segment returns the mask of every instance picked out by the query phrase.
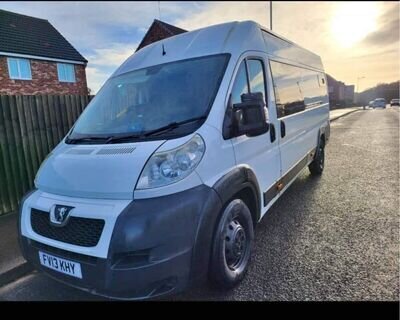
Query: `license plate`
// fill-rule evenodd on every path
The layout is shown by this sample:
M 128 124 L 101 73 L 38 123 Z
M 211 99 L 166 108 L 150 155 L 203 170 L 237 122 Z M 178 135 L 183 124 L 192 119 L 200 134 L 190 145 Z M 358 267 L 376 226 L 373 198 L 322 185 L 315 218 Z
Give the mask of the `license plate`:
M 41 265 L 64 274 L 65 274 L 78 278 L 82 279 L 81 267 L 80 263 L 73 262 L 69 260 L 59 258 L 46 253 L 40 252 L 39 250 L 39 256 Z

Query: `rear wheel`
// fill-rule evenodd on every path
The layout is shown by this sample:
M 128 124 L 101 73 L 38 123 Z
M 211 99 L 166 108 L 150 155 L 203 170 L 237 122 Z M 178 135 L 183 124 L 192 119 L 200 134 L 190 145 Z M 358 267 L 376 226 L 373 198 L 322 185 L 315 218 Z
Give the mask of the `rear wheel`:
M 318 147 L 317 152 L 313 161 L 308 165 L 311 175 L 316 176 L 321 175 L 324 169 L 324 160 L 325 162 L 324 155 L 324 151 L 325 145 L 323 140 L 321 139 Z
M 239 283 L 244 277 L 249 265 L 252 244 L 254 237 L 253 223 L 250 211 L 246 204 L 240 199 L 235 199 L 230 201 L 223 211 L 214 236 L 213 247 L 209 273 L 209 277 L 213 285 L 221 289 L 230 289 Z

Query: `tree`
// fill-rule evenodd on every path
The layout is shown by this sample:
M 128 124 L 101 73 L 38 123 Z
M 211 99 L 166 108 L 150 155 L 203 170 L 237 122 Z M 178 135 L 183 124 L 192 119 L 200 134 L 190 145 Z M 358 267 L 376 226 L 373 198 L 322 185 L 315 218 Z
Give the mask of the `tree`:
M 366 105 L 370 101 L 375 99 L 376 98 L 384 98 L 389 103 L 391 99 L 400 97 L 400 81 L 394 81 L 396 82 L 388 83 L 380 83 L 376 85 L 377 86 L 365 90 L 359 94 L 359 100 L 362 104 Z

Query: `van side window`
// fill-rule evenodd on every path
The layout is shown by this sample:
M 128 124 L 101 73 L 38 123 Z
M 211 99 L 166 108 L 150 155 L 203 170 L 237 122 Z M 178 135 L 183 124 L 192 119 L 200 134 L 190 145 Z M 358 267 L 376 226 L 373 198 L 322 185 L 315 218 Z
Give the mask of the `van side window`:
M 266 102 L 265 81 L 265 77 L 263 69 L 263 65 L 262 61 L 253 59 L 252 60 L 248 59 L 247 62 L 249 76 L 250 88 L 250 92 L 253 93 L 258 92 L 262 92 L 265 101 L 263 102 Z
M 301 87 L 304 98 L 304 102 L 306 107 L 306 109 L 311 107 L 316 106 L 322 103 L 324 95 L 324 93 L 321 89 L 318 73 L 312 70 L 306 69 L 302 69 L 302 78 Z
M 277 112 L 278 118 L 290 115 L 305 110 L 305 107 L 303 95 L 301 87 L 301 69 L 297 67 L 282 63 L 276 62 L 271 60 L 270 63 L 276 100 Z
M 244 93 L 249 93 L 248 83 L 245 60 L 243 60 L 239 68 L 232 90 L 232 104 L 237 104 L 242 102 L 241 99 L 241 95 Z

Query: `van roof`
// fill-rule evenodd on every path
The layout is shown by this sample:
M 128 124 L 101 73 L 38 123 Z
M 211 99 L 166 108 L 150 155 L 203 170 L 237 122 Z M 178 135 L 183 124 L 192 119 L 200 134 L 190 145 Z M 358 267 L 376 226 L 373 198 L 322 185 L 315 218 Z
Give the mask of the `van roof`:
M 165 39 L 155 42 L 141 49 L 128 58 L 115 72 L 113 76 L 154 65 L 175 61 L 216 54 L 228 53 L 237 58 L 244 52 L 249 50 L 266 52 L 271 57 L 281 58 L 299 64 L 323 71 L 321 58 L 317 55 L 299 46 L 279 35 L 265 28 L 253 21 L 231 22 L 214 25 L 184 33 Z

